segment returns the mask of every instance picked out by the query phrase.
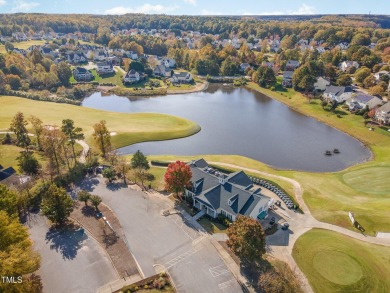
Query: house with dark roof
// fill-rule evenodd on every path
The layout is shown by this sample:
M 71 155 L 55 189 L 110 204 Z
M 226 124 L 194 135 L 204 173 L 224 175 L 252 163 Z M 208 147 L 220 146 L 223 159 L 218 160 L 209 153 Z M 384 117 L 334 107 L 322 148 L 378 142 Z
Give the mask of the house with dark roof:
M 293 73 L 295 72 L 291 71 L 284 71 L 283 76 L 282 85 L 285 87 L 292 87 L 292 85 Z
M 192 187 L 185 190 L 185 197 L 192 198 L 194 207 L 212 217 L 217 218 L 220 214 L 226 217 L 233 222 L 239 214 L 251 217 L 256 219 L 260 213 L 267 213 L 269 208 L 274 201 L 261 193 L 261 189 L 254 186 L 250 178 L 242 171 L 235 172 L 228 175 L 221 173 L 210 167 L 204 159 L 199 159 L 188 164 L 192 172 L 192 180 L 191 178 Z
M 89 81 L 93 79 L 94 77 L 91 71 L 86 69 L 87 68 L 80 67 L 76 67 L 73 71 L 73 75 L 76 81 Z
M 109 61 L 106 61 L 102 62 L 98 62 L 96 63 L 97 67 L 97 73 L 100 75 L 108 74 L 112 74 L 114 71 L 114 69 L 112 63 Z
M 188 83 L 192 82 L 193 79 L 191 74 L 188 72 L 178 72 L 180 73 L 175 73 L 173 74 L 171 79 L 170 79 L 172 83 Z
M 288 60 L 286 64 L 285 70 L 288 71 L 293 71 L 300 66 L 300 62 L 296 60 Z
M 26 183 L 31 179 L 29 176 L 23 175 L 18 175 L 13 167 L 9 167 L 4 169 L 0 164 L 0 184 L 4 185 L 10 188 L 17 188 Z
M 322 97 L 323 97 L 323 99 L 329 102 L 337 101 L 335 102 L 340 103 L 341 103 L 351 98 L 353 94 L 353 90 L 352 87 L 348 86 L 338 86 L 328 85 L 326 87 Z
M 369 110 L 379 106 L 382 105 L 383 101 L 377 97 L 362 93 L 360 93 L 355 95 L 346 101 L 346 105 L 348 105 L 350 111 L 354 111 L 366 108 L 370 109 Z
M 153 70 L 154 75 L 165 77 L 171 77 L 173 74 L 173 70 L 168 67 L 167 67 L 164 65 L 159 65 L 155 67 L 154 72 Z

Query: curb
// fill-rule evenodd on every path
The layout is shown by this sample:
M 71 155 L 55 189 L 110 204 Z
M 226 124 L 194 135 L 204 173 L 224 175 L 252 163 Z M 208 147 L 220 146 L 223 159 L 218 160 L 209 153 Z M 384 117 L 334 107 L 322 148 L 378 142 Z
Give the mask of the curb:
M 101 243 L 94 237 L 92 233 L 77 220 L 71 217 L 69 217 L 71 220 L 77 223 L 86 231 L 87 231 L 88 235 L 98 243 L 101 248 L 102 248 L 109 258 L 110 261 L 118 277 L 120 278 L 120 275 L 116 267 L 115 266 L 113 261 L 111 257 Z

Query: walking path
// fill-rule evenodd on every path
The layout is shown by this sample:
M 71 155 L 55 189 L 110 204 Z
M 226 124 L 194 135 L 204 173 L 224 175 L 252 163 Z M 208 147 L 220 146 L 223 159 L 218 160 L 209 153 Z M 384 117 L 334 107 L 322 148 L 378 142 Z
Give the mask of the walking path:
M 285 181 L 293 185 L 295 198 L 299 204 L 304 214 L 288 211 L 291 217 L 288 221 L 290 225 L 290 229 L 294 232 L 286 236 L 286 234 L 280 234 L 283 233 L 289 233 L 281 230 L 273 235 L 269 236 L 267 240 L 268 252 L 273 256 L 289 264 L 291 268 L 299 278 L 305 292 L 313 292 L 311 287 L 306 277 L 297 265 L 292 255 L 293 248 L 296 241 L 301 235 L 314 228 L 318 228 L 330 230 L 368 243 L 386 246 L 390 246 L 390 238 L 381 238 L 369 236 L 341 227 L 327 223 L 321 222 L 314 218 L 303 199 L 303 190 L 299 182 L 290 178 L 268 173 L 261 171 L 232 164 L 220 162 L 208 162 L 211 164 L 223 166 L 242 170 Z M 280 240 L 286 240 L 282 245 Z

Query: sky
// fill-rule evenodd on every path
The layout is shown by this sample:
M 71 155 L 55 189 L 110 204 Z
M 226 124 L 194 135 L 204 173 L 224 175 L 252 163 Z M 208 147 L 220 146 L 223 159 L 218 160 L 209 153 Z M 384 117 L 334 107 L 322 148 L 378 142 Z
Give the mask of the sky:
M 43 13 L 76 13 L 99 14 L 117 14 L 134 13 L 157 14 L 188 15 L 291 15 L 314 14 L 369 14 L 390 14 L 390 0 L 279 0 L 148 0 L 144 1 L 140 0 L 43 0 L 0 0 L 0 13 L 36 12 Z

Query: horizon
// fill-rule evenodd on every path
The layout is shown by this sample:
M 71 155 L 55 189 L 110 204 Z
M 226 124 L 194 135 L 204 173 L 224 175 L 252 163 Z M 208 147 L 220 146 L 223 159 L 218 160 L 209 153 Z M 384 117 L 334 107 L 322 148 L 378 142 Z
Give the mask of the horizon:
M 347 0 L 334 6 L 334 1 L 320 2 L 313 0 L 298 0 L 267 2 L 251 0 L 244 0 L 239 3 L 227 0 L 216 3 L 203 0 L 156 0 L 140 1 L 136 3 L 126 0 L 113 0 L 108 2 L 96 1 L 93 4 L 93 8 L 87 1 L 79 2 L 72 0 L 59 1 L 39 0 L 0 0 L 0 14 L 29 13 L 60 14 L 81 14 L 102 15 L 145 14 L 186 15 L 192 15 L 199 16 L 203 15 L 220 16 L 277 16 L 300 15 L 390 15 L 390 6 L 384 5 L 383 1 L 377 0 L 370 1 L 369 8 L 366 1 Z

